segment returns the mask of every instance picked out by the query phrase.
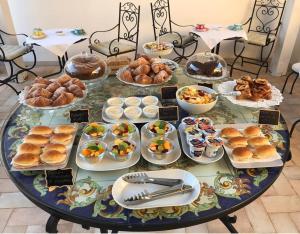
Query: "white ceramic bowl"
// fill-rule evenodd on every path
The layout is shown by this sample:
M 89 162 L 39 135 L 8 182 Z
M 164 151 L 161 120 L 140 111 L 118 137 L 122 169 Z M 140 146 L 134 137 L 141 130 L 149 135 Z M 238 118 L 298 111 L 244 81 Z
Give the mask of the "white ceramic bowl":
M 137 97 L 129 97 L 125 99 L 125 105 L 128 106 L 140 106 L 141 104 L 141 99 Z
M 140 108 L 137 106 L 130 106 L 126 108 L 125 107 L 124 113 L 127 118 L 133 120 L 140 118 L 141 114 L 142 116 L 142 112 L 141 108 Z
M 107 108 L 106 107 L 105 114 L 111 119 L 116 120 L 121 118 L 123 114 L 123 110 L 124 111 L 122 107 L 118 106 L 111 106 Z
M 174 46 L 172 43 L 168 43 L 164 42 L 169 48 L 168 49 L 160 50 L 153 50 L 146 47 L 146 45 L 149 43 L 145 43 L 143 46 L 143 49 L 146 54 L 149 55 L 156 56 L 154 57 L 165 56 L 171 54 L 173 50 Z
M 111 97 L 113 98 L 109 98 L 107 101 L 107 104 L 110 106 L 118 106 L 122 107 L 124 103 L 124 99 L 123 98 L 115 97 Z
M 144 107 L 143 110 L 144 115 L 148 118 L 154 118 L 156 117 L 158 113 L 159 107 L 155 105 L 151 105 Z
M 183 88 L 190 87 L 205 91 L 207 93 L 216 93 L 216 91 L 207 87 L 204 86 L 193 85 L 189 86 L 181 87 L 181 88 L 177 90 L 176 95 L 177 102 L 180 107 L 189 113 L 194 114 L 199 114 L 207 112 L 213 108 L 216 104 L 218 99 L 218 96 L 216 96 L 215 100 L 210 103 L 206 104 L 193 104 L 187 102 L 187 101 L 179 99 L 179 94 Z
M 158 98 L 155 96 L 144 96 L 146 97 L 142 98 L 142 102 L 144 106 L 154 105 L 158 105 Z

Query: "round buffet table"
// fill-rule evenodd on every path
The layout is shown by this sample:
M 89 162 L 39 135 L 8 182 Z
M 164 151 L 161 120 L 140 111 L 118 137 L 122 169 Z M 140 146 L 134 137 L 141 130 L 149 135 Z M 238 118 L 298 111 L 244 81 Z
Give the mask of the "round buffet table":
M 251 169 L 234 169 L 225 154 L 222 159 L 215 163 L 207 165 L 201 165 L 194 162 L 182 153 L 178 161 L 170 165 L 160 167 L 149 163 L 142 159 L 135 165 L 127 169 L 108 172 L 95 172 L 83 170 L 77 167 L 75 160 L 77 145 L 82 128 L 79 130 L 67 168 L 72 168 L 75 181 L 74 186 L 59 188 L 49 192 L 45 184 L 44 171 L 33 171 L 21 172 L 11 171 L 11 160 L 22 137 L 29 131 L 30 127 L 37 125 L 51 125 L 69 123 L 69 109 L 90 109 L 90 121 L 101 121 L 101 110 L 104 103 L 110 96 L 160 95 L 160 87 L 142 88 L 123 84 L 114 77 L 110 77 L 101 84 L 90 89 L 88 95 L 83 101 L 70 108 L 50 111 L 38 111 L 19 105 L 13 110 L 2 130 L 1 150 L 3 163 L 7 170 L 12 180 L 24 195 L 28 197 L 31 201 L 51 215 L 46 226 L 46 231 L 51 232 L 57 231 L 57 222 L 62 219 L 81 224 L 84 228 L 95 227 L 100 228 L 103 233 L 108 230 L 119 231 L 154 231 L 181 228 L 206 222 L 219 218 L 231 232 L 236 231 L 232 225 L 236 219 L 227 215 L 245 206 L 257 198 L 272 185 L 281 173 L 282 167 Z M 128 210 L 118 205 L 113 199 L 111 193 L 112 185 L 117 178 L 129 172 L 166 169 L 169 168 L 178 168 L 186 170 L 195 175 L 201 184 L 200 196 L 192 203 L 185 206 L 138 210 Z M 231 104 L 221 97 L 213 109 L 203 115 L 211 118 L 215 124 L 250 123 L 257 123 L 258 111 Z M 281 123 L 276 126 L 262 126 L 263 131 L 277 148 L 285 163 L 289 150 L 289 134 L 283 118 L 281 118 Z M 178 84 L 179 87 L 186 85 L 193 84 L 193 80 L 187 78 L 179 67 L 172 78 L 166 85 Z

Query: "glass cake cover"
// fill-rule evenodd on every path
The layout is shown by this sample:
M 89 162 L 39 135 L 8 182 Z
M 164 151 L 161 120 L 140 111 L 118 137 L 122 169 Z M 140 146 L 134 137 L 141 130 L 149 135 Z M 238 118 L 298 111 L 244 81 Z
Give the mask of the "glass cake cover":
M 203 52 L 205 53 L 199 53 L 194 55 L 190 57 L 186 64 L 185 71 L 186 75 L 187 75 L 192 78 L 206 80 L 219 80 L 224 78 L 227 77 L 227 64 L 225 60 L 220 56 L 216 54 L 208 52 Z
M 74 78 L 77 78 L 83 81 L 94 81 L 106 78 L 108 74 L 108 68 L 106 62 L 96 55 L 83 52 L 83 53 L 73 56 L 66 64 L 64 69 L 67 74 Z

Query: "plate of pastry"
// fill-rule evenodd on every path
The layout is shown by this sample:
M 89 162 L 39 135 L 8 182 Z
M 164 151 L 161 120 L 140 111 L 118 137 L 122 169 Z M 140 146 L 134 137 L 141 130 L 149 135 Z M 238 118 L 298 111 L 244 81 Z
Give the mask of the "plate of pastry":
M 221 83 L 218 87 L 218 91 L 221 93 L 228 93 L 234 91 L 238 91 L 242 94 L 238 96 L 225 96 L 228 100 L 234 104 L 254 108 L 267 108 L 279 105 L 283 101 L 283 97 L 280 91 L 274 86 L 269 83 L 269 81 L 263 78 L 252 79 L 250 76 L 244 76 L 239 79 L 232 81 L 228 81 Z
M 86 85 L 79 80 L 80 79 L 72 78 L 67 75 L 63 75 L 56 79 L 52 79 L 48 80 L 41 77 L 37 77 L 32 85 L 26 86 L 19 96 L 19 102 L 22 104 L 35 109 L 43 109 L 47 110 L 56 109 L 67 107 L 72 105 L 80 101 L 86 97 L 87 93 Z
M 13 158 L 11 163 L 12 165 L 11 170 L 13 171 L 54 170 L 58 169 L 65 168 L 68 162 L 71 151 L 78 127 L 76 124 L 65 124 L 67 125 L 45 126 L 36 126 L 32 127 L 27 135 L 22 139 L 22 143 L 17 146 L 17 151 Z
M 143 55 L 136 60 L 129 63 L 129 65 L 122 68 L 118 70 L 116 74 L 118 79 L 122 82 L 128 84 L 136 86 L 145 87 L 149 86 L 160 85 L 167 82 L 171 80 L 173 71 L 166 63 L 158 60 L 149 58 L 148 56 Z
M 278 167 L 283 166 L 283 162 L 281 157 L 276 148 L 263 133 L 259 127 L 255 125 L 247 124 L 233 124 L 229 125 L 218 125 L 217 128 L 218 135 L 224 142 L 224 147 L 227 154 L 232 164 L 236 168 L 255 168 L 274 167 Z

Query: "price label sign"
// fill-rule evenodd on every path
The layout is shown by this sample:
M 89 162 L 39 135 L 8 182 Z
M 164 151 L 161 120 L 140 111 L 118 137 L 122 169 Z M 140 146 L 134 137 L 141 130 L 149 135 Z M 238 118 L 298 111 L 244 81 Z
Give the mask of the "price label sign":
M 56 187 L 69 186 L 74 184 L 73 180 L 73 176 L 72 169 L 70 168 L 65 168 L 67 169 L 49 170 L 45 170 L 46 180 L 46 184 L 48 188 L 51 187 Z
M 176 94 L 178 87 L 176 86 L 164 86 L 166 87 L 162 87 L 161 90 L 161 98 L 164 99 L 176 99 Z
M 213 89 L 213 84 L 207 83 L 198 83 L 198 86 L 202 86 L 207 87 Z
M 160 107 L 159 110 L 159 118 L 160 120 L 169 121 L 178 121 L 179 115 L 178 106 L 168 106 L 166 107 Z
M 83 109 L 79 110 L 70 110 L 69 115 L 70 115 L 70 119 L 71 123 L 76 123 L 89 122 L 89 110 L 87 109 Z
M 259 116 L 258 123 L 260 124 L 277 125 L 278 125 L 280 117 L 280 111 L 278 110 L 260 110 L 259 112 Z

